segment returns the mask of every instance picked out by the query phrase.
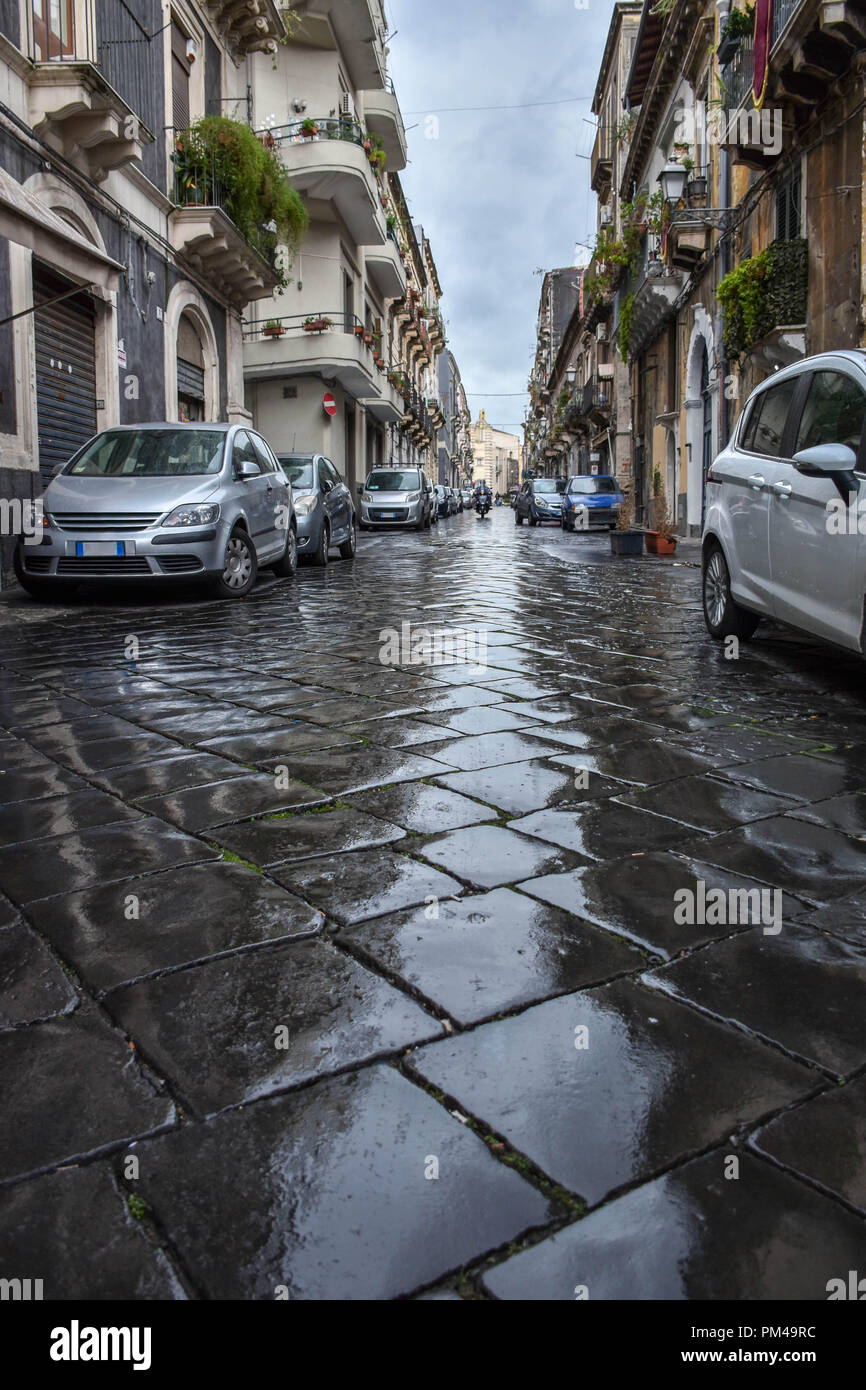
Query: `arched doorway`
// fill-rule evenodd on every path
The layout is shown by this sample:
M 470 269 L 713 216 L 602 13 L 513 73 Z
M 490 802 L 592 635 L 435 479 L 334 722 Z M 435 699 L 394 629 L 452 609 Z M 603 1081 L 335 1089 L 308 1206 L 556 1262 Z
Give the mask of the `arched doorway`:
M 178 420 L 182 422 L 202 421 L 205 417 L 205 388 L 204 355 L 202 344 L 196 325 L 188 313 L 183 313 L 179 321 L 177 347 L 177 366 Z
M 215 335 L 205 303 L 198 291 L 188 282 L 178 282 L 170 293 L 165 313 L 165 376 L 166 420 L 197 420 L 212 421 L 220 419 L 219 354 Z

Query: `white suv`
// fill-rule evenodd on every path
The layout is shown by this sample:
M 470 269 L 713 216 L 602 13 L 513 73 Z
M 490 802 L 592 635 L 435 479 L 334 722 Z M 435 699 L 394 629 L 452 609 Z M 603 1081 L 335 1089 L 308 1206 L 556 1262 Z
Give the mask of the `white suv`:
M 729 445 L 717 456 L 707 476 L 707 508 L 703 539 L 703 608 L 708 631 L 719 641 L 732 636 L 748 640 L 762 617 L 772 618 L 864 654 L 864 597 L 866 593 L 866 351 L 833 351 L 801 360 L 765 381 L 749 398 Z

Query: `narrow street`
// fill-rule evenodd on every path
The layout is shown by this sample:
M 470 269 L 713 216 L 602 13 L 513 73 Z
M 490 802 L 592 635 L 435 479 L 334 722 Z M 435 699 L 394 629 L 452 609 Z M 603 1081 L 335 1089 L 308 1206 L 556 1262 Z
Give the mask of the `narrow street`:
M 0 1236 L 5 1271 L 45 1280 L 46 1299 L 826 1299 L 828 1283 L 863 1267 L 866 952 L 866 733 L 862 661 L 767 625 L 734 661 L 707 637 L 700 610 L 699 548 L 684 541 L 673 559 L 613 560 L 607 538 L 515 526 L 512 511 L 498 508 L 484 524 L 467 511 L 428 534 L 362 535 L 357 560 L 262 582 L 244 603 L 207 603 L 194 591 L 40 605 L 17 591 L 0 605 L 0 1076 L 6 1121 L 0 1134 Z M 474 634 L 487 652 L 480 665 L 385 662 L 389 631 L 402 641 L 405 624 Z

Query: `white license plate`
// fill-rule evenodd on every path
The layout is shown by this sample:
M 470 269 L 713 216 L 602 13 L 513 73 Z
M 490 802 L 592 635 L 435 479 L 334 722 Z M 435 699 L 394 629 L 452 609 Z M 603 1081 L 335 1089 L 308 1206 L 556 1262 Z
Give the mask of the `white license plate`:
M 80 557 L 112 557 L 123 556 L 127 554 L 127 543 L 118 541 L 90 541 L 84 542 L 76 542 L 75 554 Z
M 379 515 L 381 515 L 381 519 L 385 520 L 392 519 L 396 519 L 396 513 L 391 513 L 383 512 Z

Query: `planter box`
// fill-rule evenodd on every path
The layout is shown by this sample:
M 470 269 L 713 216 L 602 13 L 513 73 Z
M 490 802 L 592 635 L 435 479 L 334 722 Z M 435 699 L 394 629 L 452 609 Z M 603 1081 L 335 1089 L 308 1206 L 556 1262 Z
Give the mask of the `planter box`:
M 720 68 L 728 65 L 739 48 L 741 43 L 741 37 L 726 37 L 719 43 L 717 51 L 717 57 Z
M 331 326 L 326 320 L 317 320 L 312 322 L 305 322 L 303 326 L 304 332 L 324 332 Z
M 655 531 L 647 531 L 645 534 L 646 550 L 648 554 L 671 555 L 675 553 L 677 543 L 676 539 L 668 539 L 659 532 Z
M 644 532 L 633 530 L 627 531 L 610 531 L 610 542 L 612 554 L 620 556 L 638 556 L 643 554 L 644 538 Z
M 272 338 L 279 338 L 285 335 L 285 328 L 281 327 L 269 329 L 266 328 L 262 330 L 265 337 Z

